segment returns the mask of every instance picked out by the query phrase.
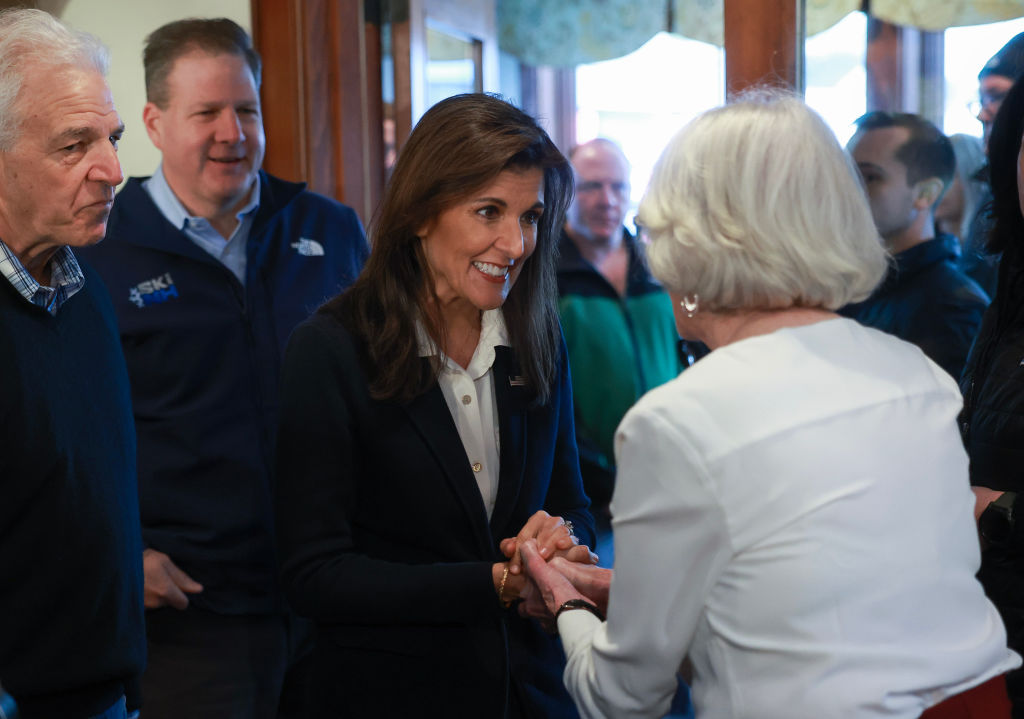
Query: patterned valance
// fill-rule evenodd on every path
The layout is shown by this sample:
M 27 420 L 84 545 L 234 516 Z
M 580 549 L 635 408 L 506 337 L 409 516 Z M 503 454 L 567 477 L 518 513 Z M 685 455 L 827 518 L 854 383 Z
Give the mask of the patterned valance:
M 572 66 L 620 57 L 634 51 L 658 32 L 667 30 L 689 38 L 722 46 L 724 37 L 723 0 L 498 0 L 499 43 L 502 49 L 530 65 Z M 949 27 L 994 22 L 1024 16 L 1024 0 L 870 0 L 871 14 L 888 22 L 934 31 Z M 829 28 L 848 14 L 862 8 L 862 0 L 805 0 L 807 35 L 814 35 Z
M 937 31 L 952 27 L 981 24 L 1003 21 L 1024 16 L 1024 0 L 871 0 L 871 14 L 893 24 L 914 26 L 924 30 Z

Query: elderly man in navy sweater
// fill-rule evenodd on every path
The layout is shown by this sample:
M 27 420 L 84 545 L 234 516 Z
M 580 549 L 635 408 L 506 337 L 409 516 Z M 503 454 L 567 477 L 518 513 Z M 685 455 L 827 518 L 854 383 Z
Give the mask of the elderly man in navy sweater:
M 144 53 L 147 99 L 142 119 L 152 142 L 162 151 L 162 162 L 151 178 L 131 178 L 114 203 L 107 239 L 89 254 L 111 292 L 131 382 L 137 433 L 149 662 L 142 684 L 147 719 L 293 716 L 302 711 L 303 629 L 283 604 L 277 583 L 272 520 L 272 459 L 280 360 L 293 326 L 355 279 L 368 255 L 361 224 L 352 209 L 263 172 L 264 140 L 259 93 L 261 62 L 244 30 L 228 19 L 188 19 L 164 25 L 148 37 Z
M 138 680 L 145 658 L 140 531 L 135 478 L 135 439 L 127 378 L 111 304 L 97 275 L 71 251 L 103 239 L 117 184 L 123 179 L 116 149 L 123 128 L 106 82 L 107 51 L 94 37 L 70 29 L 40 10 L 17 10 L 0 13 L 0 374 L 0 425 L 3 433 L 0 460 L 0 683 L 8 694 L 0 702 L 7 711 L 16 700 L 23 719 L 48 717 L 122 719 L 138 705 Z

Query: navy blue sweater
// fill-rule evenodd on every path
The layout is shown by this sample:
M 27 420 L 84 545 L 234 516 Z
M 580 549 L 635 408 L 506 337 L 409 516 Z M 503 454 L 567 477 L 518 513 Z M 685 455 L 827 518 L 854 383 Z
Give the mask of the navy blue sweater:
M 0 424 L 3 434 L 0 463 L 0 682 L 17 700 L 24 717 L 85 717 L 98 713 L 134 687 L 143 666 L 145 651 L 142 594 L 141 545 L 135 474 L 135 441 L 128 382 L 112 310 L 99 278 L 85 265 L 86 286 L 66 302 L 54 317 L 23 299 L 5 279 L 0 278 Z
M 282 353 L 293 327 L 355 279 L 368 253 L 362 226 L 351 208 L 261 172 L 259 205 L 247 244 L 246 282 L 243 287 L 234 274 L 165 219 L 137 178 L 132 178 L 116 198 L 105 240 L 86 252 L 111 292 L 129 373 L 138 439 L 139 490 L 144 543 L 166 554 L 205 589 L 190 597 L 191 605 L 223 614 L 259 614 L 277 611 L 281 606 L 274 552 L 271 489 L 272 448 L 278 408 L 278 387 Z

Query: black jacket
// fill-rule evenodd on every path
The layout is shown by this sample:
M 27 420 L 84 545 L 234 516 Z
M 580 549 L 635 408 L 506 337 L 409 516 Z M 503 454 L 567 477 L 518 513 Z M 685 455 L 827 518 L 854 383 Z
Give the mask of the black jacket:
M 982 554 L 982 564 L 978 576 L 990 598 L 999 610 L 1006 626 L 1009 646 L 1019 652 L 1024 651 L 1024 521 L 1021 517 L 1024 513 L 1024 271 L 1004 261 L 1000 270 L 996 301 L 989 307 L 969 357 L 960 383 L 964 398 L 964 408 L 961 415 L 961 432 L 970 460 L 971 484 L 1002 491 L 1021 492 L 1013 508 L 1017 517 L 1015 531 L 1007 547 L 987 547 Z M 1024 673 L 1019 670 L 1008 675 L 1008 686 L 1016 711 L 1024 710 Z
M 918 346 L 932 359 L 955 378 L 959 378 L 989 299 L 983 290 L 956 267 L 959 243 L 955 236 L 944 234 L 897 254 L 894 258 L 894 265 L 881 285 L 867 300 L 843 308 L 840 313 L 865 325 L 887 332 Z
M 524 388 L 517 385 L 518 366 L 511 349 L 498 346 L 493 368 L 500 437 L 500 477 L 493 512 L 489 520 L 467 456 L 438 384 L 408 404 L 374 399 L 369 394 L 364 345 L 331 315 L 320 312 L 295 330 L 284 362 L 277 458 L 277 509 L 284 584 L 294 610 L 315 620 L 319 630 L 313 670 L 320 715 L 353 718 L 419 716 L 437 711 L 449 717 L 575 718 L 576 712 L 561 682 L 564 660 L 556 639 L 498 602 L 491 577 L 492 564 L 503 559 L 497 547 L 501 539 L 515 535 L 532 514 L 541 509 L 571 520 L 582 543 L 593 542 L 593 523 L 582 488 L 574 438 L 571 392 L 564 345 L 551 398 L 544 406 L 530 407 Z

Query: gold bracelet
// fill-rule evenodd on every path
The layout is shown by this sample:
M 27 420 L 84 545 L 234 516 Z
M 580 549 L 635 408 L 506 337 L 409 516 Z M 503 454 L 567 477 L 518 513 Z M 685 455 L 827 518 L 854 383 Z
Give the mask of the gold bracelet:
M 498 593 L 499 601 L 503 607 L 508 608 L 513 602 L 504 600 L 504 591 L 509 572 L 509 568 L 508 563 L 506 563 L 504 569 L 501 581 L 499 585 Z

